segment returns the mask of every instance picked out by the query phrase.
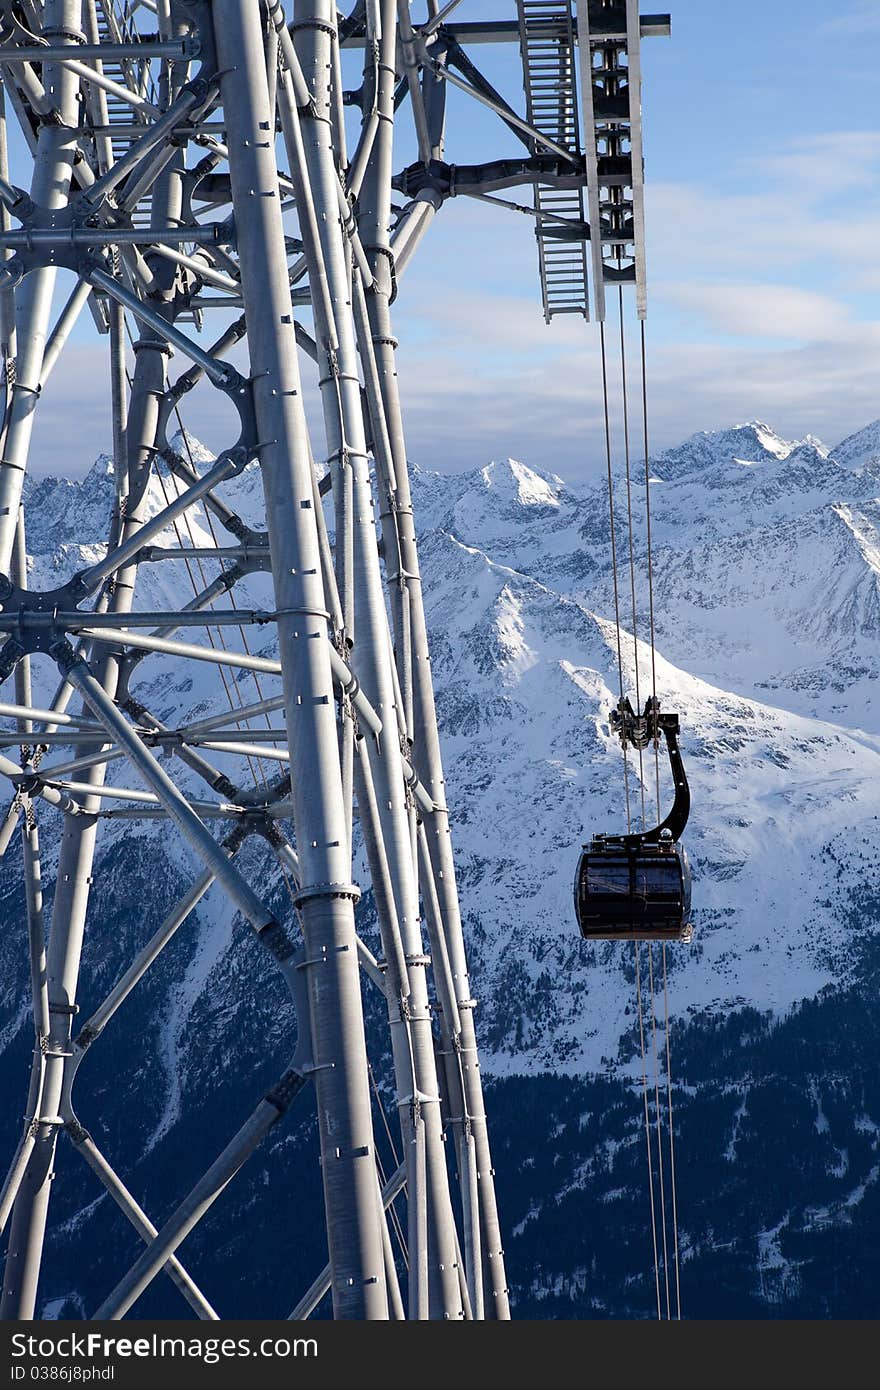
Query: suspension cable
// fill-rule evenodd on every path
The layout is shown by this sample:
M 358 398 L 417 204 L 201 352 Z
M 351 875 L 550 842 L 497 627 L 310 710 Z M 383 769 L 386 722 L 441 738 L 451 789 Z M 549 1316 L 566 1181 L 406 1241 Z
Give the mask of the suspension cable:
M 671 1197 L 676 1305 L 676 1319 L 681 1321 L 680 1277 L 679 1266 L 679 1243 L 677 1213 L 675 1165 L 674 1133 L 671 1072 L 671 1057 L 667 976 L 666 943 L 662 944 L 662 971 L 664 1003 L 666 1058 L 667 1103 L 670 1164 Z
M 681 1320 L 680 1261 L 677 1211 L 675 1152 L 671 1070 L 671 1050 L 666 943 L 661 944 L 663 996 L 664 1005 L 663 1020 L 665 1041 L 667 1122 L 668 1128 L 670 1192 L 672 1225 L 676 1319 Z M 648 591 L 652 692 L 656 709 L 657 691 L 656 666 L 656 638 L 653 573 L 653 542 L 651 509 L 645 324 L 643 319 L 640 323 L 640 346 L 646 533 Z M 656 806 L 658 822 L 660 818 L 660 787 L 659 740 L 654 740 Z M 658 1101 L 658 1146 L 660 1141 L 659 1099 Z M 667 1305 L 668 1309 L 668 1275 L 667 1271 Z M 666 1230 L 664 1218 L 664 1240 Z
M 662 1320 L 660 1273 L 648 1091 L 646 1050 L 639 949 L 639 941 L 633 941 L 640 1048 L 642 1068 L 642 1090 L 649 1191 L 657 1318 Z M 619 583 L 614 505 L 607 361 L 604 322 L 600 320 L 600 335 L 607 478 L 619 688 L 621 705 L 624 697 L 624 687 Z M 640 701 L 638 663 L 636 594 L 632 515 L 631 476 L 627 400 L 623 308 L 621 291 L 619 300 L 621 368 L 623 391 L 623 416 L 629 532 L 629 553 L 637 708 Z M 632 821 L 629 784 L 627 745 L 625 739 L 622 743 L 627 832 L 632 832 Z M 639 775 L 643 825 L 645 821 L 644 780 L 641 749 L 639 751 Z M 669 1305 L 667 1275 L 667 1312 Z M 656 1044 L 655 1040 L 655 1075 L 656 1071 Z
M 639 946 L 636 940 L 634 949 L 646 1151 L 647 1155 L 657 1317 L 669 1319 L 673 1316 L 662 1127 L 653 950 L 649 942 L 648 983 L 651 999 L 651 1042 L 653 1058 L 654 1120 L 658 1193 L 655 1199 L 655 1179 L 648 1083 L 647 1054 Z M 622 290 L 619 286 L 618 299 L 623 438 L 625 467 L 635 695 L 637 709 L 641 710 L 637 596 L 632 491 L 632 463 L 630 443 L 625 321 Z M 649 631 L 652 696 L 656 710 L 657 690 L 653 549 L 651 512 L 645 326 L 640 322 L 640 374 L 645 500 Z M 666 1072 L 666 1105 L 669 1133 L 669 1179 L 672 1233 L 675 1318 L 681 1319 L 679 1250 L 671 1082 L 671 1057 L 666 950 L 663 942 L 662 954 Z M 614 509 L 609 396 L 604 323 L 600 323 L 604 417 L 619 687 L 622 702 L 624 688 L 620 590 Z M 656 818 L 661 819 L 659 745 L 654 739 Z M 645 781 L 642 750 L 638 750 L 642 824 L 646 824 Z M 623 746 L 627 828 L 632 829 L 626 745 Z M 660 1276 L 661 1242 L 664 1282 L 662 1298 Z M 658 1240 L 658 1217 L 662 1234 Z
M 633 654 L 635 696 L 637 712 L 641 712 L 638 636 L 633 524 L 631 472 L 624 315 L 622 286 L 618 286 L 620 362 L 622 395 L 622 411 L 628 527 L 628 543 L 631 597 Z M 643 752 L 639 747 L 638 755 L 642 826 L 646 826 Z
M 642 1072 L 642 1085 L 644 1108 L 644 1119 L 649 1187 L 656 1299 L 658 1320 L 662 1320 L 656 1214 L 654 1195 L 654 1184 L 648 1100 L 646 1057 L 639 952 L 639 942 L 634 939 L 633 944 L 638 1005 L 638 1017 Z
M 614 605 L 620 700 L 623 701 L 624 693 L 618 570 L 614 509 L 609 400 L 604 322 L 600 320 L 600 335 L 607 479 L 613 580 Z M 629 789 L 627 745 L 623 741 L 623 763 L 627 826 L 628 833 L 631 829 L 631 815 Z
M 195 472 L 195 464 L 187 431 L 184 426 L 178 404 L 174 408 L 182 441 L 185 447 L 190 468 Z M 231 711 L 245 703 L 236 682 L 234 682 L 237 704 L 233 699 L 225 678 L 224 683 Z M 210 509 L 207 505 L 204 509 L 205 520 L 213 543 L 217 549 L 217 537 Z M 268 791 L 268 781 L 263 761 L 257 757 L 256 762 L 263 788 Z M 188 511 L 185 511 L 184 519 L 192 548 L 197 549 Z M 196 560 L 203 586 L 208 582 L 201 557 L 197 556 Z M 251 655 L 243 625 L 239 624 L 238 631 L 246 653 Z M 246 759 L 255 788 L 259 781 L 250 755 Z M 258 673 L 254 672 L 255 687 L 260 701 L 264 698 Z M 236 610 L 238 606 L 233 589 L 228 590 L 228 599 L 231 607 Z M 227 649 L 223 631 L 221 627 L 217 632 L 223 649 Z M 238 726 L 250 728 L 251 719 L 235 721 Z M 266 714 L 267 727 L 271 727 L 271 721 Z
M 268 780 L 262 759 L 256 757 L 256 770 L 253 753 L 244 754 L 254 789 L 261 783 L 264 790 L 268 793 Z M 235 681 L 230 689 L 229 679 L 221 664 L 218 668 L 231 714 L 241 707 L 241 694 Z M 286 866 L 279 860 L 279 866 L 290 901 L 295 904 L 295 892 Z M 197 548 L 188 513 L 184 513 L 183 519 L 192 549 Z M 189 558 L 183 557 L 194 595 L 198 593 Z M 162 474 L 157 463 L 156 474 L 167 507 L 169 500 Z M 203 587 L 207 587 L 207 578 L 201 558 L 197 557 L 196 562 Z M 206 625 L 205 630 L 211 647 L 216 649 L 217 645 L 212 627 Z M 173 525 L 178 544 L 183 546 L 178 519 L 173 519 Z M 217 634 L 222 650 L 228 650 L 222 628 L 217 628 Z M 239 625 L 239 632 L 243 634 L 243 628 Z M 236 721 L 240 728 L 243 721 Z
M 253 756 L 249 753 L 245 757 L 254 789 L 260 781 L 268 793 L 268 781 L 263 761 L 257 757 L 259 776 L 254 766 Z M 243 699 L 236 685 L 237 703 L 233 696 L 226 672 L 221 664 L 218 668 L 230 712 L 243 706 Z M 194 469 L 194 462 L 189 443 L 189 438 L 181 417 L 179 405 L 175 402 L 174 411 L 190 464 Z M 284 863 L 279 863 L 285 887 L 291 902 L 295 905 L 295 891 Z M 194 597 L 199 592 L 189 557 L 182 557 Z M 158 454 L 155 472 L 166 508 L 170 500 L 162 473 L 158 465 Z M 183 520 L 192 549 L 197 550 L 188 509 L 183 514 Z M 206 505 L 204 510 L 210 533 L 216 549 L 217 539 L 209 509 Z M 196 563 L 203 588 L 207 587 L 207 577 L 201 557 L 197 556 Z M 182 547 L 182 537 L 178 518 L 172 518 L 172 524 L 178 545 Z M 223 629 L 219 627 L 215 630 L 222 650 L 228 650 Z M 217 641 L 209 624 L 205 629 L 210 646 L 216 649 Z M 135 346 L 128 319 L 124 316 L 126 334 L 131 348 Z M 247 640 L 243 626 L 239 624 L 238 629 L 247 651 Z M 130 391 L 133 383 L 131 375 L 126 367 L 126 378 Z M 263 698 L 259 683 L 259 676 L 254 673 L 260 700 Z M 238 606 L 230 589 L 229 596 L 233 609 Z M 238 720 L 237 725 L 250 722 Z M 268 716 L 266 716 L 267 726 L 271 727 Z M 215 606 L 212 598 L 210 607 Z M 177 488 L 173 482 L 175 493 Z
M 651 1023 L 654 1089 L 654 1095 L 658 1175 L 665 1289 L 666 1318 L 670 1318 L 670 1295 L 665 1194 L 660 1102 L 659 1097 L 659 1068 L 657 1044 L 656 1014 L 653 963 L 653 945 L 648 941 L 649 979 L 649 991 L 651 1003 Z
M 261 784 L 264 791 L 268 794 L 269 782 L 263 759 L 248 753 L 245 758 L 254 788 Z M 221 678 L 231 713 L 244 706 L 244 699 L 237 681 L 233 680 L 230 688 L 230 679 L 220 665 Z M 182 421 L 179 406 L 175 404 L 175 414 L 190 466 L 195 472 L 195 465 L 189 441 L 189 436 Z M 290 902 L 295 906 L 295 890 L 287 868 L 281 860 L 277 861 Z M 217 537 L 209 507 L 204 506 L 204 514 L 213 545 L 217 548 Z M 192 549 L 197 549 L 188 508 L 182 515 Z M 207 587 L 207 577 L 201 556 L 196 556 L 196 562 L 203 587 Z M 222 650 L 228 650 L 223 628 L 218 626 L 217 633 Z M 250 654 L 244 627 L 239 623 L 238 630 L 246 652 Z M 264 698 L 258 673 L 254 672 L 254 680 L 259 700 Z M 238 607 L 233 590 L 229 588 L 228 593 L 230 605 L 234 610 Z M 195 595 L 196 591 L 188 557 L 185 561 Z M 250 727 L 250 720 L 235 720 L 238 726 Z M 209 626 L 207 631 L 211 647 L 216 646 Z M 175 519 L 174 528 L 180 544 L 178 524 Z M 162 484 L 162 476 L 157 466 L 157 476 Z M 271 727 L 271 720 L 265 715 L 267 727 Z
M 378 1087 L 372 1065 L 368 1058 L 367 1064 L 370 1082 L 389 1145 L 396 1170 L 400 1165 L 396 1147 L 385 1109 Z M 405 1267 L 409 1270 L 409 1260 L 407 1242 L 400 1218 L 392 1201 L 389 1209 Z M 377 1151 L 377 1162 L 382 1173 L 381 1159 Z
M 656 710 L 657 691 L 656 668 L 656 644 L 653 575 L 653 551 L 650 485 L 646 357 L 645 322 L 640 320 L 642 420 L 643 434 L 647 564 L 652 693 Z M 654 738 L 656 807 L 658 823 L 661 817 L 660 791 L 659 738 Z
M 641 703 L 631 469 L 625 323 L 622 283 L 618 285 L 618 300 L 623 437 L 625 461 L 635 697 L 637 712 L 641 714 Z M 641 394 L 645 498 L 649 626 L 653 711 L 657 711 L 656 649 L 649 460 L 645 320 L 640 323 Z M 646 1150 L 648 1170 L 657 1316 L 662 1318 L 657 1227 L 649 1104 L 639 941 L 634 939 L 634 950 Z M 649 977 L 659 1195 L 662 1236 L 666 1316 L 671 1319 L 671 1306 L 660 1100 L 656 1002 L 653 965 L 653 948 L 649 942 Z M 600 321 L 603 391 L 616 631 L 621 706 L 623 702 L 623 667 L 616 540 L 615 535 L 607 373 L 604 322 Z M 680 1319 L 679 1247 L 675 1189 L 674 1146 L 672 1127 L 671 1060 L 665 942 L 662 951 L 668 1123 L 676 1308 L 676 1317 Z M 661 820 L 659 736 L 653 737 L 657 822 Z M 643 751 L 638 749 L 639 783 L 643 827 L 647 825 Z M 623 738 L 627 828 L 631 831 L 631 819 L 626 742 Z M 609 137 L 609 151 L 617 153 L 620 139 L 618 134 Z M 624 247 L 622 241 L 617 247 L 618 270 L 622 270 Z M 621 189 L 611 189 L 612 205 L 621 202 Z M 615 95 L 619 84 L 614 77 L 610 85 Z
M 190 446 L 189 437 L 181 416 L 179 405 L 175 402 L 174 411 L 191 470 L 195 471 L 195 463 Z M 259 780 L 254 769 L 254 761 L 250 755 L 246 758 L 254 786 L 257 786 L 258 780 L 262 781 L 264 789 L 268 789 L 267 775 L 262 760 L 256 758 L 256 763 L 259 770 Z M 192 549 L 198 550 L 192 527 L 188 508 L 182 515 Z M 209 506 L 204 506 L 205 519 L 213 544 L 217 549 L 217 538 Z M 207 587 L 207 577 L 202 558 L 197 555 L 196 562 L 203 587 Z M 236 708 L 236 703 L 233 699 L 226 677 L 223 681 L 231 711 Z M 223 629 L 218 627 L 218 636 L 222 650 L 228 650 Z M 229 588 L 228 595 L 230 606 L 234 609 L 238 607 L 233 590 Z M 239 708 L 244 703 L 237 682 L 233 682 Z M 263 698 L 258 675 L 253 673 L 259 699 Z M 247 651 L 245 632 L 243 626 L 239 623 L 238 631 Z M 235 721 L 240 728 L 243 724 L 249 727 L 251 721 Z M 175 531 L 179 539 L 179 533 L 175 522 Z M 185 562 L 189 573 L 189 559 Z

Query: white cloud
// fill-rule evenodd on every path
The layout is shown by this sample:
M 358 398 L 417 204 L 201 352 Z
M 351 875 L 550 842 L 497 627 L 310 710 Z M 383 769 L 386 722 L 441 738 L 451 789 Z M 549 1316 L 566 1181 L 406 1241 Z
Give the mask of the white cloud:
M 682 308 L 695 315 L 709 328 L 721 333 L 751 338 L 810 340 L 839 340 L 852 332 L 853 320 L 849 308 L 833 297 L 789 285 L 748 282 L 721 283 L 711 282 L 661 284 L 656 297 L 661 304 Z
M 649 331 L 649 417 L 653 449 L 672 445 L 697 429 L 721 427 L 743 418 L 764 417 L 786 437 L 803 437 L 808 431 L 832 443 L 879 414 L 877 383 L 880 378 L 880 327 L 855 328 L 850 340 L 781 349 L 702 342 L 654 345 Z M 572 478 L 602 466 L 604 446 L 601 386 L 596 352 L 564 353 L 524 375 L 516 369 L 492 375 L 491 388 L 463 363 L 440 369 L 430 378 L 400 367 L 411 454 L 419 462 L 441 466 L 473 466 L 509 453 L 531 464 L 550 467 Z M 635 354 L 631 352 L 631 436 L 639 438 L 640 419 Z M 622 452 L 619 411 L 614 418 L 613 443 L 615 458 Z M 617 401 L 616 379 L 611 375 L 612 400 Z
M 880 135 L 869 131 L 836 131 L 738 161 L 732 185 L 658 183 L 649 188 L 649 374 L 652 438 L 655 448 L 673 444 L 690 432 L 760 415 L 792 438 L 810 431 L 833 442 L 877 415 L 880 374 L 880 281 L 868 254 L 880 237 Z M 541 314 L 533 227 L 529 219 L 459 198 L 446 205 L 402 281 L 392 316 L 401 343 L 398 359 L 411 457 L 427 465 L 466 467 L 506 453 L 574 475 L 600 467 L 604 449 L 597 327 L 574 317 L 558 318 L 547 328 Z M 104 345 L 69 349 L 40 408 L 35 458 L 41 471 L 79 472 L 110 442 Z M 184 402 L 186 425 L 216 449 L 229 442 L 230 421 L 218 422 L 217 393 L 205 390 Z M 308 388 L 316 456 L 324 453 L 320 413 Z M 632 404 L 638 405 L 636 342 L 631 340 Z M 615 327 L 609 323 L 612 395 L 616 392 Z M 838 198 L 839 177 L 848 179 L 847 196 Z
M 880 13 L 877 9 L 875 0 L 862 0 L 847 12 L 822 21 L 816 29 L 820 37 L 848 36 L 856 37 L 880 32 Z
M 873 272 L 869 250 L 880 240 L 880 133 L 873 131 L 834 131 L 787 142 L 784 147 L 747 155 L 726 168 L 723 187 L 710 173 L 700 184 L 657 182 L 646 187 L 649 282 L 660 287 L 666 280 L 747 278 L 767 284 L 818 285 L 822 293 L 846 294 Z
M 409 303 L 410 284 L 402 283 L 395 326 L 401 337 L 398 361 L 410 457 L 424 465 L 455 469 L 480 465 L 490 458 L 511 455 L 575 478 L 601 468 L 605 455 L 598 326 L 567 317 L 546 327 L 534 300 L 484 294 L 448 295 L 435 307 L 421 299 Z M 833 300 L 817 294 L 743 283 L 725 286 L 675 286 L 668 291 L 691 328 L 686 341 L 673 341 L 648 323 L 649 409 L 652 448 L 671 446 L 696 429 L 720 427 L 742 418 L 763 417 L 788 438 L 814 433 L 831 444 L 879 414 L 880 324 L 851 322 Z M 41 404 L 35 438 L 35 472 L 82 473 L 110 440 L 104 343 L 69 349 Z M 188 428 L 215 449 L 230 443 L 234 422 L 229 413 L 218 414 L 219 394 L 207 388 L 184 400 L 183 415 Z M 637 342 L 630 325 L 629 371 L 633 439 L 641 437 Z M 609 378 L 612 401 L 618 401 L 616 324 L 608 323 Z M 324 454 L 321 418 L 312 387 L 307 394 L 316 456 Z M 771 311 L 784 343 L 762 333 L 758 317 Z M 615 458 L 622 452 L 619 413 L 612 432 Z M 664 307 L 658 289 L 654 317 Z

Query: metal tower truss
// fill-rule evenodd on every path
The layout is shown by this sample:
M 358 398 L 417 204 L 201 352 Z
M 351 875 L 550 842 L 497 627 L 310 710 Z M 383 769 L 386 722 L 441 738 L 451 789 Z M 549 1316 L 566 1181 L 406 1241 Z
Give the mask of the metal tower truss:
M 644 180 L 641 111 L 640 45 L 642 29 L 637 0 L 576 0 L 582 101 L 585 141 L 585 171 L 587 184 L 596 319 L 605 319 L 605 286 L 618 284 L 635 284 L 637 317 L 644 319 L 646 311 L 644 224 Z M 661 17 L 653 17 L 646 26 L 649 32 L 665 32 Z
M 529 120 L 540 132 L 577 157 L 581 153 L 577 106 L 574 30 L 570 0 L 518 0 L 526 109 Z M 548 323 L 555 314 L 578 313 L 588 317 L 588 286 L 585 241 L 589 233 L 584 216 L 584 191 L 581 182 L 573 187 L 546 186 L 536 180 L 534 187 L 539 268 L 545 319 Z
M 0 1192 L 0 1227 L 10 1226 L 1 1315 L 29 1319 L 35 1312 L 54 1167 L 77 1151 L 134 1227 L 144 1248 L 93 1315 L 122 1318 L 163 1270 L 201 1319 L 218 1316 L 178 1254 L 182 1242 L 305 1086 L 315 1088 L 329 1263 L 292 1310 L 306 1317 L 330 1288 L 336 1318 L 508 1318 L 508 1298 L 433 695 L 390 310 L 403 274 L 438 209 L 452 195 L 489 198 L 514 185 L 535 186 L 546 312 L 585 306 L 582 197 L 586 179 L 609 259 L 635 234 L 638 271 L 637 120 L 619 110 L 624 50 L 636 101 L 639 15 L 627 4 L 626 38 L 604 33 L 598 20 L 621 5 L 578 7 L 582 54 L 592 55 L 586 162 L 577 149 L 570 7 L 554 0 L 549 68 L 539 79 L 536 4 L 522 0 L 519 19 L 492 25 L 445 23 L 457 0 L 414 20 L 405 0 L 358 0 L 347 19 L 323 0 L 197 0 L 0 0 L 0 329 L 6 373 L 0 460 L 0 769 L 12 790 L 0 823 L 0 854 L 21 837 L 35 1043 L 24 1130 Z M 81 1062 L 213 883 L 224 891 L 288 986 L 300 1026 L 289 1066 L 159 1230 L 75 1112 Z M 28 586 L 27 556 L 31 434 L 52 395 L 47 383 L 85 307 L 105 340 L 115 502 L 104 551 L 46 592 Z M 91 886 L 109 821 L 158 819 L 189 846 L 199 874 L 85 1022 L 77 1016 L 83 936 L 95 930 Z M 387 1015 L 403 1162 L 389 1180 L 380 1176 L 373 1133 L 362 989 L 377 990 Z M 471 166 L 444 162 L 445 99 L 449 85 L 490 107 L 526 147 L 527 156 Z M 144 702 L 141 661 L 217 673 L 216 708 L 171 729 Z M 471 43 L 516 41 L 529 28 L 529 105 L 522 116 L 492 87 L 468 54 Z M 192 458 L 181 419 L 193 390 L 219 392 L 238 427 L 214 459 Z M 292 884 L 290 911 L 277 913 L 237 852 L 256 836 Z M 356 932 L 353 840 L 364 848 L 383 949 L 377 961 Z M 144 572 L 178 574 L 184 561 L 199 578 L 184 604 L 169 581 L 164 608 L 139 604 Z M 53 817 L 61 825 L 54 893 L 44 918 L 38 827 Z M 315 362 L 324 428 L 309 437 L 299 357 Z M 256 525 L 236 511 L 236 480 L 251 466 L 264 502 Z M 393 131 L 402 120 L 414 131 L 418 161 L 394 174 Z M 405 1200 L 407 1262 L 392 1243 L 387 1214 Z M 610 174 L 631 146 L 632 210 Z M 221 698 L 245 672 L 261 683 L 250 703 Z M 253 655 L 246 632 L 271 633 L 269 655 Z M 278 770 L 259 782 L 246 776 L 254 756 Z M 290 1269 L 291 1300 L 309 1275 Z
M 640 43 L 642 35 L 669 33 L 668 15 L 639 16 L 638 0 L 575 0 L 572 14 L 572 0 L 517 0 L 519 36 L 528 119 L 549 145 L 563 148 L 580 177 L 566 185 L 535 180 L 534 187 L 540 282 L 546 322 L 556 314 L 577 313 L 590 318 L 585 242 L 590 239 L 595 319 L 605 319 L 605 286 L 635 283 L 637 316 L 645 318 L 644 184 L 641 117 Z M 579 131 L 576 71 L 579 67 L 583 136 Z M 584 195 L 588 201 L 589 223 L 584 218 Z

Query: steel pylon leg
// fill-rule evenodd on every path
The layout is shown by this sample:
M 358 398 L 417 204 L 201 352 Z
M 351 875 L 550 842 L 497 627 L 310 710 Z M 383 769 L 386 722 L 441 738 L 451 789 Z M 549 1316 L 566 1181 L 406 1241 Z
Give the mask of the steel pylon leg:
M 385 553 L 399 556 L 399 574 L 389 576 L 398 650 L 412 652 L 411 666 L 400 675 L 403 688 L 412 687 L 414 715 L 414 760 L 435 804 L 428 828 L 428 844 L 458 1002 L 461 1031 L 454 1044 L 460 1063 L 463 1109 L 456 1118 L 460 1171 L 476 1177 L 482 1230 L 481 1255 L 491 1296 L 486 1316 L 509 1318 L 509 1301 L 473 1018 L 473 1006 L 464 948 L 435 705 L 402 416 L 394 354 L 395 344 L 390 314 L 392 291 L 389 228 L 392 124 L 389 118 L 394 107 L 394 0 L 382 0 L 383 34 L 376 77 L 376 105 L 382 116 L 376 137 L 377 151 L 364 181 L 360 220 L 362 239 L 371 249 L 373 282 L 367 301 L 371 342 L 362 344 L 362 357 L 368 350 L 375 355 L 393 469 L 394 491 L 392 505 L 386 512 Z
M 276 599 L 291 762 L 297 769 L 294 818 L 302 875 L 298 896 L 309 970 L 311 1021 L 334 1311 L 341 1318 L 388 1317 L 383 1248 L 375 1190 L 375 1162 L 354 924 L 350 856 L 338 754 L 324 592 L 312 500 L 311 464 L 298 370 L 274 146 L 274 110 L 270 111 L 259 8 L 248 0 L 215 0 L 213 11 L 223 100 L 228 124 L 229 160 L 245 308 L 251 304 L 248 339 Z
M 395 285 L 444 200 L 432 185 L 417 193 L 390 236 L 395 85 L 406 80 L 422 159 L 443 160 L 445 91 L 441 64 L 425 65 L 407 6 L 371 0 L 345 23 L 366 54 L 357 142 L 345 130 L 339 24 L 331 0 L 298 0 L 288 17 L 274 0 L 192 0 L 160 6 L 158 37 L 130 0 L 48 0 L 32 12 L 49 50 L 37 65 L 4 40 L 0 76 L 37 163 L 29 199 L 18 195 L 6 161 L 5 104 L 0 104 L 0 325 L 6 356 L 18 366 L 0 428 L 0 602 L 15 592 L 14 617 L 0 633 L 0 677 L 15 671 L 14 735 L 0 726 L 2 747 L 20 746 L 21 768 L 0 753 L 0 773 L 16 794 L 0 830 L 0 857 L 21 815 L 36 1044 L 26 1129 L 0 1195 L 0 1214 L 12 1217 L 1 1316 L 34 1316 L 61 1128 L 121 1206 L 146 1246 L 98 1310 L 122 1317 L 163 1266 L 200 1315 L 217 1316 L 173 1252 L 281 1113 L 270 1095 L 164 1226 L 139 1207 L 122 1176 L 77 1121 L 71 1095 L 80 1061 L 159 955 L 196 899 L 185 899 L 134 957 L 78 1036 L 74 1028 L 82 951 L 105 818 L 155 819 L 181 834 L 232 906 L 249 920 L 293 991 L 301 1033 L 292 1074 L 315 1081 L 330 1265 L 297 1307 L 310 1312 L 326 1285 L 337 1318 L 507 1317 L 506 1287 L 444 793 L 389 308 Z M 107 555 L 88 564 L 51 597 L 28 590 L 21 496 L 38 400 L 84 307 L 108 333 L 115 498 Z M 361 983 L 380 990 L 389 1031 L 403 1160 L 393 1191 L 408 1203 L 409 1283 L 401 1290 L 378 1188 Z M 132 688 L 144 658 L 219 665 L 231 710 L 168 729 Z M 204 379 L 237 407 L 241 436 L 204 467 L 170 436 L 187 395 Z M 139 613 L 135 595 L 141 565 L 202 554 L 221 567 L 181 608 Z M 293 879 L 291 923 L 280 922 L 234 857 L 247 835 L 263 836 Z M 356 806 L 385 961 L 377 961 L 356 934 L 352 849 Z M 59 871 L 45 951 L 36 810 L 62 813 Z M 266 529 L 245 523 L 221 488 L 252 459 L 261 471 Z M 302 348 L 318 363 L 325 449 L 310 441 L 296 353 Z M 282 695 L 260 696 L 238 712 L 224 670 L 281 679 Z M 233 587 L 262 569 L 271 572 L 272 612 L 236 610 Z M 266 758 L 279 775 L 239 785 L 205 754 Z M 32 659 L 57 661 L 62 683 L 35 707 L 30 677 Z M 244 635 L 248 621 L 273 625 L 279 660 L 254 656 Z M 202 319 L 216 309 L 244 312 L 205 349 Z M 52 295 L 59 264 L 79 277 L 54 323 Z M 190 526 L 197 505 L 228 543 L 196 544 Z M 188 625 L 226 651 L 168 639 Z M 225 359 L 246 338 L 247 378 Z M 294 319 L 295 306 L 310 303 L 315 336 Z M 166 468 L 174 475 L 172 494 L 154 511 Z M 323 510 L 328 492 L 336 530 L 331 547 Z M 304 948 L 293 963 L 291 935 L 301 928 Z M 251 720 L 284 724 L 262 736 Z M 177 550 L 161 540 L 168 526 L 177 530 Z

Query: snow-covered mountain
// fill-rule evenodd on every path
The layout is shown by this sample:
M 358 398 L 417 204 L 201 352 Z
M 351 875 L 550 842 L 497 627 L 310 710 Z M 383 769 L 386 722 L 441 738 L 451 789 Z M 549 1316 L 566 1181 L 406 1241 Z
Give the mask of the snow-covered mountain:
M 658 689 L 664 708 L 678 710 L 695 806 L 686 838 L 695 870 L 694 945 L 668 951 L 678 1103 L 684 1313 L 731 1315 L 711 1299 L 712 1280 L 725 1280 L 741 1313 L 864 1313 L 843 1272 L 876 1244 L 880 1120 L 871 989 L 879 970 L 876 828 L 880 811 L 880 604 L 880 421 L 830 451 L 814 439 L 787 441 L 759 422 L 697 436 L 649 462 Z M 623 828 L 622 755 L 607 722 L 619 686 L 607 492 L 507 459 L 455 477 L 415 471 L 414 490 L 455 839 L 490 1099 L 513 1285 L 521 1314 L 538 1317 L 650 1313 L 652 1289 L 645 1231 L 632 961 L 628 947 L 585 945 L 574 928 L 571 889 L 580 843 L 593 830 Z M 210 1122 L 193 1135 L 199 1098 L 222 1086 L 250 1096 L 253 1069 L 263 1067 L 261 1028 L 285 1050 L 286 1007 L 226 906 L 209 894 L 195 924 L 145 983 L 141 1004 L 116 1034 L 117 1077 L 94 1063 L 99 1110 L 161 1215 L 168 1166 L 211 1144 Z M 95 1000 L 193 871 L 186 849 L 163 841 L 164 881 L 155 884 L 155 825 L 115 822 L 101 852 L 128 869 L 95 900 L 83 987 Z M 51 1308 L 80 1314 L 128 1248 L 128 1232 L 76 1175 L 58 1186 Z M 49 587 L 97 554 L 113 490 L 108 465 L 101 459 L 83 481 L 43 480 L 30 543 L 32 584 Z M 614 495 L 625 686 L 633 693 L 636 649 L 643 698 L 651 683 L 647 614 L 644 466 L 635 466 L 629 493 L 619 469 Z M 299 1133 L 274 1142 L 234 1198 L 266 1243 L 266 1271 L 278 1269 L 286 1239 L 259 1206 L 260 1188 L 313 1182 L 306 1114 Z M 225 696 L 217 672 L 183 670 L 145 660 L 135 693 L 166 722 L 221 707 Z M 9 1060 L 3 1092 L 19 1103 L 27 1035 L 21 931 L 4 944 L 3 1041 Z M 184 565 L 143 566 L 137 606 L 155 608 L 190 585 Z M 65 1221 L 102 1240 L 101 1279 L 87 1280 L 65 1254 Z M 227 486 L 230 500 L 256 522 L 260 480 L 252 468 Z M 818 1281 L 831 1232 L 841 1255 L 837 1294 Z M 195 514 L 186 543 L 212 544 L 206 517 Z M 637 607 L 633 624 L 627 521 L 630 503 Z M 16 884 L 8 875 L 0 912 L 16 920 Z M 241 601 L 262 603 L 266 579 L 252 578 Z M 144 908 L 119 896 L 129 882 L 142 883 Z M 312 1212 L 299 1248 L 321 1247 Z M 242 702 L 255 695 L 252 675 L 235 682 Z M 650 816 L 654 763 L 644 769 Z M 211 1265 L 210 1225 L 198 1250 Z M 639 805 L 638 777 L 631 763 L 630 796 Z M 226 758 L 231 776 L 245 776 L 245 764 Z M 47 822 L 48 874 L 56 851 Z M 361 927 L 372 931 L 368 896 Z
M 878 547 L 880 478 L 869 462 L 853 467 L 852 459 L 869 456 L 880 427 L 871 426 L 845 443 L 846 465 L 816 440 L 784 441 L 758 421 L 729 430 L 698 435 L 650 462 L 650 491 L 657 642 L 666 659 L 713 684 L 799 713 L 880 733 Z M 510 461 L 451 478 L 420 476 L 416 510 L 434 525 L 609 617 L 614 613 L 607 489 L 568 486 L 551 473 L 528 479 L 522 465 Z M 648 628 L 644 465 L 633 464 L 630 494 L 618 468 L 614 499 L 622 621 L 633 629 L 627 518 L 632 504 L 637 634 L 645 640 Z

